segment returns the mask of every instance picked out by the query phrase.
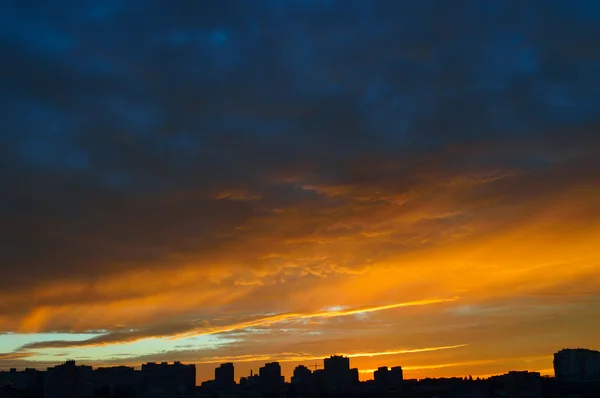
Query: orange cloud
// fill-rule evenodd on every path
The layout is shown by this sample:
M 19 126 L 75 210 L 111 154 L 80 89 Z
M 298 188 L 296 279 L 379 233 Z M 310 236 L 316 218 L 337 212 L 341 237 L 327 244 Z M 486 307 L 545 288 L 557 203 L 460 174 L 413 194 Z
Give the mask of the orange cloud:
M 510 196 L 520 194 L 510 184 L 526 189 L 528 180 L 516 172 L 426 179 L 406 192 L 385 181 L 379 186 L 347 186 L 304 184 L 306 189 L 318 190 L 319 199 L 280 204 L 257 214 L 223 234 L 227 237 L 212 250 L 204 249 L 193 255 L 173 254 L 164 267 L 157 264 L 106 274 L 91 281 L 74 278 L 24 291 L 0 292 L 4 310 L 13 312 L 0 318 L 3 330 L 38 331 L 105 329 L 113 337 L 72 344 L 113 344 L 156 336 L 176 338 L 238 331 L 254 327 L 302 325 L 300 331 L 286 334 L 287 342 L 315 345 L 305 352 L 320 352 L 313 347 L 331 347 L 338 352 L 347 352 L 366 341 L 374 346 L 361 346 L 359 352 L 385 352 L 389 346 L 450 346 L 457 341 L 470 343 L 464 349 L 449 351 L 458 358 L 444 357 L 445 350 L 422 353 L 442 365 L 479 361 L 478 353 L 485 349 L 489 358 L 500 358 L 505 350 L 528 350 L 526 355 L 545 355 L 564 345 L 592 345 L 600 288 L 597 243 L 600 239 L 600 213 L 593 185 L 567 186 L 562 190 L 517 200 Z M 274 343 L 250 334 L 241 336 L 257 352 L 263 352 Z M 517 338 L 525 331 L 536 338 L 530 348 Z M 366 315 L 352 324 L 349 315 Z M 411 363 L 406 366 L 434 366 L 434 363 Z M 307 337 L 310 332 L 320 333 L 319 340 Z M 482 373 L 495 367 L 479 364 Z M 332 311 L 319 310 L 336 306 L 346 308 Z M 548 368 L 547 363 L 534 363 L 539 368 Z M 367 357 L 355 356 L 368 365 Z M 561 324 L 574 325 L 569 331 Z

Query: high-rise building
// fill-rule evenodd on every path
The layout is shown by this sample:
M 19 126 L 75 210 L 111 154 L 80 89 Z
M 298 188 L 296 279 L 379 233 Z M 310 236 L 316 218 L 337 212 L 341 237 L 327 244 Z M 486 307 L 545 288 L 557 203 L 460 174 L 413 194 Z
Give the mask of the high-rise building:
M 325 370 L 323 369 L 316 369 L 313 373 L 313 382 L 316 389 L 320 391 L 326 389 L 326 385 Z
M 195 388 L 196 382 L 196 372 L 195 365 L 191 364 L 183 364 L 176 362 L 169 364 L 166 362 L 158 363 L 150 362 L 142 366 L 142 385 L 146 390 L 159 391 L 175 391 L 180 392 L 191 391 Z
M 44 378 L 45 372 L 31 368 L 27 368 L 23 371 L 19 371 L 15 368 L 10 368 L 10 371 L 0 371 L 0 388 L 3 386 L 9 386 L 14 389 L 28 392 L 30 394 L 38 394 L 44 390 Z
M 130 394 L 139 389 L 141 382 L 141 371 L 136 371 L 133 367 L 121 366 L 117 366 L 113 367 L 101 367 L 95 370 L 95 383 L 97 388 L 107 388 L 111 396 L 116 394 L 117 395 Z
M 401 383 L 403 380 L 403 371 L 401 366 L 395 366 L 390 369 L 390 376 L 394 382 Z
M 235 385 L 234 367 L 233 363 L 225 363 L 216 368 L 215 369 L 215 383 L 217 387 L 230 387 Z
M 45 376 L 45 398 L 81 398 L 91 396 L 94 388 L 93 378 L 94 374 L 91 366 L 78 366 L 75 361 L 69 360 L 63 364 L 47 368 Z
M 259 369 L 259 374 L 260 382 L 263 388 L 271 390 L 277 389 L 281 388 L 284 384 L 284 376 L 281 375 L 281 368 L 279 362 L 270 362 L 272 363 L 267 363 Z
M 294 369 L 292 378 L 291 379 L 291 383 L 294 385 L 303 386 L 307 386 L 311 384 L 313 375 L 311 371 L 307 367 L 303 365 L 299 365 Z
M 388 389 L 389 381 L 389 370 L 387 366 L 383 366 L 374 371 L 374 381 L 378 388 L 381 389 L 387 390 Z
M 502 391 L 509 397 L 542 397 L 542 380 L 539 372 L 519 371 L 509 371 L 508 373 L 503 375 L 493 376 L 488 379 L 489 386 L 496 391 Z
M 563 349 L 554 354 L 554 365 L 555 375 L 557 379 L 563 382 L 596 382 L 600 381 L 600 351 L 578 348 L 576 349 Z
M 350 368 L 350 361 L 348 357 L 334 355 L 324 359 L 324 368 L 326 372 L 338 373 L 342 373 L 347 372 Z
M 261 385 L 260 377 L 258 374 L 254 374 L 252 370 L 250 370 L 250 375 L 246 377 L 241 377 L 240 380 L 240 386 L 244 388 L 249 388 L 247 387 L 253 388 Z
M 389 369 L 385 366 L 383 366 L 374 371 L 374 385 L 378 391 L 397 391 L 401 388 L 403 379 L 403 374 L 401 366 L 396 366 Z
M 324 369 L 325 387 L 329 390 L 341 390 L 343 391 L 348 389 L 359 382 L 358 377 L 358 369 L 350 369 L 350 363 L 348 357 L 334 355 L 324 359 Z

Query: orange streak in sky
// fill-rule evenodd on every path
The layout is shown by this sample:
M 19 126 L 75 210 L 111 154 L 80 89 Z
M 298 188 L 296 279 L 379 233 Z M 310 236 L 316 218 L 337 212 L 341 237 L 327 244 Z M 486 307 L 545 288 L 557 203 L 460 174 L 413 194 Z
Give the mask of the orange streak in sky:
M 227 362 L 244 362 L 267 361 L 276 360 L 280 362 L 297 362 L 318 360 L 322 360 L 323 356 L 317 356 L 309 354 L 295 353 L 279 353 L 275 354 L 259 354 L 232 356 L 222 356 L 205 358 L 199 361 L 194 362 L 204 364 Z M 461 344 L 452 346 L 429 347 L 412 349 L 403 349 L 387 351 L 373 352 L 366 352 L 346 354 L 343 353 L 339 355 L 350 357 L 370 357 L 388 355 L 394 355 L 425 352 L 441 350 L 453 349 L 467 346 L 467 344 Z
M 481 365 L 493 363 L 498 362 L 495 360 L 476 360 L 472 361 L 449 363 L 426 365 L 406 366 L 402 366 L 402 370 L 429 370 L 445 368 L 450 367 L 456 367 L 474 365 Z M 373 373 L 376 369 L 361 369 L 358 373 Z
M 340 354 L 348 357 L 371 357 L 385 355 L 392 355 L 410 353 L 415 353 L 435 351 L 449 349 L 459 348 L 467 346 L 469 344 L 461 344 L 457 345 L 447 346 L 434 347 L 430 347 L 414 349 L 407 349 L 401 350 L 385 351 L 369 353 Z
M 456 301 L 459 297 L 452 298 L 430 299 L 406 302 L 379 306 L 361 308 L 357 309 L 342 310 L 326 311 L 309 314 L 295 313 L 286 313 L 235 324 L 227 326 L 209 328 L 175 335 L 171 338 L 191 337 L 201 335 L 213 334 L 234 331 L 251 327 L 264 326 L 284 322 L 318 318 L 327 318 L 352 315 L 405 307 L 428 305 Z
M 328 318 L 387 310 L 397 308 L 428 305 L 456 301 L 458 297 L 444 298 L 429 299 L 398 303 L 378 306 L 353 309 L 325 311 L 313 313 L 285 313 L 234 324 L 221 326 L 198 328 L 189 331 L 169 334 L 157 333 L 155 335 L 141 336 L 130 336 L 124 335 L 122 340 L 116 341 L 100 341 L 92 339 L 79 341 L 69 342 L 68 347 L 100 346 L 104 346 L 153 338 L 167 338 L 175 340 L 181 338 L 215 334 L 245 329 L 250 327 L 254 327 L 270 325 L 278 323 L 318 318 Z

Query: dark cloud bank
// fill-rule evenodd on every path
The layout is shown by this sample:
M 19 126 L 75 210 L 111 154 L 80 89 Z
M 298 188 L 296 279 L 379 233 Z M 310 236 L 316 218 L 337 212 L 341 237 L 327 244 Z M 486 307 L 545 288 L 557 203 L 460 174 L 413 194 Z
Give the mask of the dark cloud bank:
M 0 290 L 18 292 L 66 278 L 93 281 L 101 275 L 135 267 L 148 268 L 169 264 L 173 254 L 219 257 L 219 248 L 235 238 L 235 228 L 254 218 L 288 206 L 316 210 L 340 207 L 354 198 L 327 196 L 306 186 L 353 186 L 357 191 L 405 193 L 417 186 L 462 175 L 512 174 L 495 187 L 471 192 L 470 200 L 485 203 L 493 196 L 501 202 L 534 199 L 573 186 L 598 184 L 600 73 L 600 9 L 595 1 L 470 2 L 430 1 L 225 1 L 203 2 L 111 1 L 5 2 L 0 13 L 0 45 L 2 60 L 0 179 Z M 19 314 L 27 304 L 0 305 L 0 315 Z

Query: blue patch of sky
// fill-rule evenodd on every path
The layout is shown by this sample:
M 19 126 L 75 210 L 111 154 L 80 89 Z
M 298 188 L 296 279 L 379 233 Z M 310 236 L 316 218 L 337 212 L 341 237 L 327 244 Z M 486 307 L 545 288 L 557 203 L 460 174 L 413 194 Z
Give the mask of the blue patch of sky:
M 477 82 L 472 88 L 472 90 L 488 89 L 495 90 L 503 90 L 511 81 L 517 77 L 534 73 L 537 69 L 539 63 L 536 49 L 526 44 L 524 37 L 520 34 L 512 34 L 510 35 L 499 35 L 493 39 L 483 57 L 481 64 L 473 65 L 472 72 L 475 77 Z
M 120 68 L 106 56 L 96 56 L 86 60 L 79 60 L 83 69 L 88 73 L 95 75 L 106 76 L 112 76 L 125 71 Z
M 24 17 L 15 13 L 8 9 L 0 13 L 0 37 L 8 37 L 14 42 L 26 48 L 31 49 L 39 53 L 51 54 L 55 55 L 68 52 L 77 44 L 77 39 L 71 35 L 59 31 L 51 28 L 38 17 L 30 16 Z
M 159 43 L 165 44 L 173 46 L 179 46 L 186 45 L 193 42 L 199 42 L 203 36 L 203 32 L 200 30 L 189 30 L 191 29 L 183 30 L 177 29 L 168 32 L 159 39 Z
M 571 17 L 576 19 L 580 23 L 586 23 L 596 27 L 599 20 L 600 22 L 600 3 L 596 0 L 578 0 L 575 6 L 572 2 L 555 1 L 553 5 L 558 7 L 563 17 Z
M 315 48 L 309 36 L 305 34 L 304 35 L 298 34 L 290 41 L 289 45 L 284 47 L 284 58 L 286 63 L 286 67 L 291 71 L 294 77 L 294 91 L 301 92 L 311 91 L 324 88 L 316 85 L 318 77 L 319 67 L 318 61 L 315 56 Z
M 159 125 L 162 120 L 162 113 L 159 108 L 148 104 L 121 97 L 114 97 L 109 99 L 106 104 L 110 110 L 129 126 L 128 132 L 142 134 L 146 133 L 148 128 Z
M 219 127 L 225 130 L 239 132 L 245 135 L 252 135 L 258 137 L 267 138 L 281 134 L 285 134 L 290 128 L 286 122 L 278 120 L 269 120 L 253 117 L 247 117 L 232 115 L 228 115 L 228 116 L 220 120 Z
M 597 118 L 596 105 L 600 97 L 600 89 L 595 92 L 579 93 L 574 90 L 571 84 L 563 82 L 546 82 L 537 86 L 533 92 L 534 97 L 538 104 L 543 107 L 546 116 L 540 121 L 551 128 L 555 128 L 563 124 L 582 123 L 589 119 Z
M 88 19 L 95 20 L 103 20 L 112 17 L 119 12 L 122 7 L 122 0 L 102 0 L 104 1 L 98 2 L 88 9 L 86 15 Z
M 192 58 L 196 57 L 198 61 L 189 65 L 182 66 L 182 68 L 190 68 L 185 72 L 194 76 L 198 75 L 203 76 L 212 80 L 225 80 L 228 76 L 229 71 L 233 68 L 237 67 L 244 62 L 244 57 L 240 50 L 232 40 L 232 33 L 228 30 L 224 28 L 217 28 L 215 29 L 197 29 L 173 30 L 162 35 L 159 40 L 159 44 L 175 47 L 183 47 L 188 51 Z
M 180 46 L 195 43 L 199 45 L 208 44 L 213 47 L 219 47 L 228 42 L 230 38 L 230 34 L 229 30 L 222 28 L 215 29 L 194 29 L 178 30 L 180 29 L 173 30 L 163 35 L 160 40 L 162 43 L 174 46 Z
M 34 101 L 23 101 L 20 105 L 16 120 L 15 128 L 21 132 L 16 141 L 16 151 L 30 166 L 43 170 L 50 168 L 65 168 L 77 171 L 83 171 L 89 167 L 89 157 L 87 152 L 81 148 L 76 147 L 72 141 L 71 131 L 73 122 L 62 112 Z
M 4 334 L 0 334 L 0 351 L 5 352 L 13 352 L 26 344 L 39 342 L 58 341 L 56 340 L 67 341 L 81 341 L 93 338 L 102 335 L 101 333 L 33 333 L 29 334 L 21 333 L 6 333 Z
M 113 358 L 125 359 L 151 355 L 166 352 L 200 350 L 213 349 L 237 342 L 239 340 L 233 338 L 213 335 L 198 336 L 178 339 L 164 338 L 149 338 L 133 342 L 129 342 L 100 346 L 69 348 L 56 348 L 36 349 L 36 354 L 28 359 L 34 361 L 45 361 L 60 360 L 66 355 L 70 358 L 74 359 L 105 360 Z
M 392 90 L 390 84 L 386 81 L 382 79 L 376 79 L 369 83 L 366 88 L 360 103 L 361 108 L 366 111 L 370 111 L 370 106 L 377 105 L 380 100 L 389 94 Z
M 119 189 L 123 189 L 127 188 L 130 183 L 130 181 L 125 172 L 115 170 L 111 171 L 107 171 L 100 174 L 99 179 L 101 183 L 111 188 Z
M 198 139 L 194 134 L 188 133 L 179 133 L 174 135 L 168 139 L 167 146 L 171 149 L 178 151 L 192 151 L 196 152 L 199 148 L 199 143 Z
M 30 137 L 20 143 L 20 152 L 28 160 L 28 164 L 32 165 L 42 170 L 49 166 L 56 166 L 76 170 L 85 170 L 89 164 L 89 158 L 86 152 L 77 150 L 63 146 L 61 142 L 47 140 L 42 137 L 38 137 L 34 138 Z
M 415 109 L 416 99 L 408 96 L 401 92 L 393 90 L 392 86 L 387 81 L 380 79 L 376 79 L 367 86 L 363 95 L 359 103 L 359 107 L 366 123 L 366 127 L 372 134 L 383 134 L 393 146 L 401 145 L 414 144 L 414 139 L 409 133 L 412 119 L 412 115 Z
M 209 39 L 214 45 L 219 46 L 225 43 L 229 38 L 229 32 L 223 29 L 216 29 L 209 33 Z
M 171 152 L 175 154 L 171 159 L 174 165 L 182 167 L 187 167 L 197 158 L 201 156 L 202 150 L 199 139 L 191 133 L 178 133 L 168 138 L 164 144 L 168 149 Z
M 260 34 L 261 32 L 261 26 L 257 19 L 247 19 L 245 23 L 247 30 L 252 34 L 256 36 Z

